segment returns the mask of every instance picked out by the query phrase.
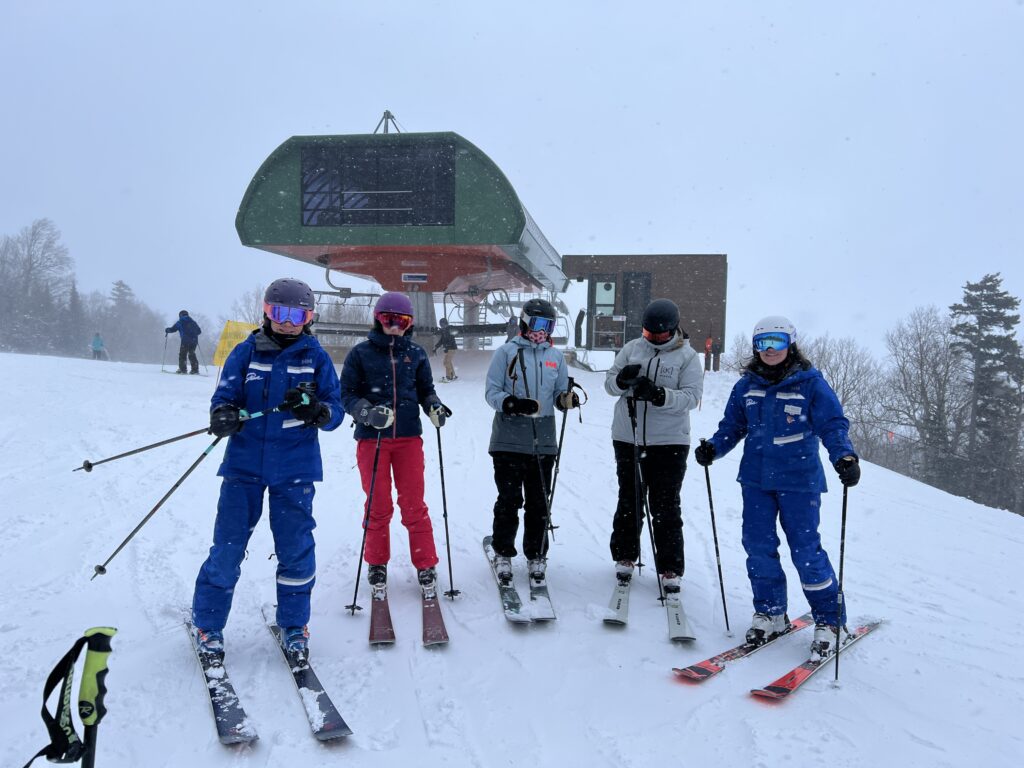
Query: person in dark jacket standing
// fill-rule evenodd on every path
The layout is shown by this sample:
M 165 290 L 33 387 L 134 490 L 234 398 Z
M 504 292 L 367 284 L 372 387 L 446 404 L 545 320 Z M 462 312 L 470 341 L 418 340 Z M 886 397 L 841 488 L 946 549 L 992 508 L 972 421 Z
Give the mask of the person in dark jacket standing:
M 856 485 L 860 477 L 859 461 L 848 436 L 849 423 L 834 391 L 798 350 L 796 327 L 784 316 L 768 316 L 756 324 L 753 334 L 753 355 L 733 389 L 716 434 L 694 450 L 695 460 L 704 467 L 730 451 L 740 440 L 745 440 L 738 476 L 743 498 L 742 542 L 747 555 L 746 565 L 753 592 L 754 616 L 745 640 L 757 645 L 769 641 L 788 627 L 786 579 L 778 553 L 777 519 L 785 532 L 791 555 L 816 624 L 811 651 L 812 661 L 830 656 L 846 637 L 846 605 L 838 606 L 838 582 L 819 534 L 821 492 L 827 491 L 818 445 L 823 443 L 844 487 Z
M 192 611 L 200 652 L 223 654 L 223 632 L 249 539 L 262 514 L 264 494 L 269 495 L 269 515 L 277 559 L 277 624 L 282 628 L 286 647 L 294 654 L 307 654 L 310 596 L 315 582 L 314 521 L 312 510 L 315 482 L 323 480 L 318 430 L 335 430 L 344 417 L 339 397 L 339 381 L 332 362 L 310 331 L 314 310 L 314 293 L 304 282 L 287 277 L 272 282 L 265 292 L 263 325 L 235 347 L 225 362 L 222 376 L 211 402 L 211 432 L 218 437 L 230 437 L 218 474 L 223 477 L 212 546 L 196 580 Z M 244 414 L 267 411 L 283 404 L 283 410 L 247 421 Z
M 550 340 L 556 316 L 553 306 L 547 300 L 533 299 L 525 304 L 520 315 L 519 334 L 496 350 L 487 372 L 485 398 L 494 410 L 489 450 L 493 463 L 497 497 L 493 509 L 492 541 L 495 573 L 504 584 L 512 581 L 511 558 L 517 554 L 515 542 L 519 524 L 519 509 L 524 508 L 523 550 L 527 558 L 530 578 L 538 584 L 545 583 L 548 515 L 548 495 L 557 446 L 554 408 L 564 411 L 579 406 L 578 396 L 569 390 L 568 374 L 563 354 L 553 347 Z
M 202 332 L 200 326 L 189 315 L 187 310 L 180 310 L 178 321 L 172 326 L 165 328 L 165 335 L 174 332 L 179 332 L 180 342 L 177 374 L 188 374 L 186 367 L 186 357 L 191 366 L 191 374 L 199 374 L 199 365 L 196 351 L 199 336 Z
M 368 494 L 373 479 L 372 508 L 365 511 L 366 524 L 365 561 L 368 565 L 368 580 L 377 599 L 386 595 L 387 565 L 390 559 L 390 523 L 394 513 L 391 484 L 393 476 L 403 525 L 408 530 L 410 553 L 424 596 L 433 597 L 436 593 L 436 565 L 438 561 L 428 509 L 424 501 L 424 458 L 420 407 L 426 412 L 434 426 L 440 428 L 452 414 L 435 393 L 427 352 L 407 336 L 413 332 L 414 312 L 410 299 L 403 293 L 389 292 L 381 295 L 374 309 L 374 323 L 367 340 L 354 347 L 345 358 L 341 377 L 342 403 L 355 422 L 356 455 L 364 491 Z M 378 438 L 380 447 L 375 480 L 373 474 Z
M 618 398 L 614 409 L 612 436 L 619 490 L 610 545 L 619 583 L 628 584 L 640 552 L 640 538 L 644 516 L 643 507 L 637 508 L 635 441 L 639 446 L 641 490 L 641 506 L 645 493 L 649 502 L 657 558 L 656 567 L 666 593 L 679 592 L 684 569 L 683 525 L 680 496 L 690 445 L 690 411 L 696 408 L 702 396 L 703 378 L 699 357 L 679 329 L 679 311 L 675 303 L 667 299 L 657 299 L 649 304 L 642 317 L 642 336 L 623 345 L 605 376 L 605 391 Z
M 458 347 L 456 339 L 446 319 L 443 318 L 439 320 L 439 333 L 440 337 L 432 349 L 435 353 L 440 349 L 444 350 L 443 362 L 446 374 L 443 381 L 449 382 L 457 379 L 456 372 L 453 363 L 454 354 Z

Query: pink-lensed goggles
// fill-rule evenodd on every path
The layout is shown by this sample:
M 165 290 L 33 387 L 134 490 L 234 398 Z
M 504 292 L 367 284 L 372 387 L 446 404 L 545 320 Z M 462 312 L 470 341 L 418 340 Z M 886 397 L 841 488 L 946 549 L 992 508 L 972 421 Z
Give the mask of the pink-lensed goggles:
M 408 329 L 414 322 L 414 318 L 410 315 L 392 312 L 377 312 L 374 317 L 381 323 L 382 327 L 396 328 L 403 331 Z

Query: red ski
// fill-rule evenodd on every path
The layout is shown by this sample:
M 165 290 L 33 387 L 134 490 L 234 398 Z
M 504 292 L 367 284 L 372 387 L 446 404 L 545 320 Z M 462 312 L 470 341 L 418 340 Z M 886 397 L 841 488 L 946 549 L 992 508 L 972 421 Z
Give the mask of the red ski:
M 395 634 L 386 594 L 382 597 L 372 597 L 371 602 L 371 612 L 369 636 L 370 645 L 383 644 L 391 644 L 395 642 Z
M 751 690 L 751 694 L 755 696 L 775 700 L 780 700 L 786 698 L 804 684 L 812 676 L 821 669 L 827 666 L 833 661 L 835 654 L 817 662 L 808 660 L 763 688 Z M 846 649 L 879 626 L 882 622 L 876 621 L 859 626 L 850 634 L 849 639 L 841 646 L 840 653 L 845 653 Z
M 813 620 L 811 614 L 807 613 L 790 622 L 789 628 L 771 640 L 760 645 L 755 645 L 744 643 L 707 659 L 684 668 L 673 668 L 673 672 L 680 677 L 696 682 L 701 682 L 721 672 L 724 668 L 725 663 L 743 658 L 771 644 L 782 637 L 812 624 Z

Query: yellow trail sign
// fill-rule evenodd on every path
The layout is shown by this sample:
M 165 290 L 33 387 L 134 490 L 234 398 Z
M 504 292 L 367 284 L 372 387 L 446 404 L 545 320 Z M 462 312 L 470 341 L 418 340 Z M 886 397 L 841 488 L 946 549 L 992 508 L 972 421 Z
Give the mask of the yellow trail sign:
M 228 355 L 238 343 L 242 342 L 258 325 L 236 321 L 227 321 L 222 331 L 213 359 L 213 365 L 222 367 Z

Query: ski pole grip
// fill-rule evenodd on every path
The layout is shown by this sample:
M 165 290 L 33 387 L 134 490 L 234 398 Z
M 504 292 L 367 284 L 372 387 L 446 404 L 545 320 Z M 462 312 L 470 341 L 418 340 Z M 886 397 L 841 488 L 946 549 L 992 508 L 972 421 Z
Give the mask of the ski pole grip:
M 111 639 L 117 632 L 116 628 L 108 627 L 96 627 L 86 630 L 84 635 L 87 639 L 87 649 L 79 694 L 79 715 L 84 726 L 96 726 L 106 713 L 103 700 L 106 692 L 105 679 L 108 672 L 107 661 L 111 651 Z

